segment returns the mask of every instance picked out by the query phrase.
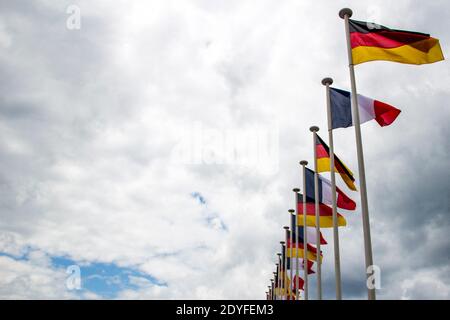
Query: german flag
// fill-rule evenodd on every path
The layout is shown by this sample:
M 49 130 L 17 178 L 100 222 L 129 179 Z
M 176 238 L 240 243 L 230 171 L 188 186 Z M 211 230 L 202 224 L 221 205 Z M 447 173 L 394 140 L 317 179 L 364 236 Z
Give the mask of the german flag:
M 416 64 L 416 65 L 433 63 L 439 61 L 444 60 L 443 54 L 438 39 L 433 38 L 429 34 L 393 29 L 373 23 L 358 21 L 349 19 L 349 23 L 351 46 L 352 50 L 353 64 L 358 64 L 370 61 L 379 60 L 391 61 L 408 64 Z
M 300 258 L 305 259 L 304 255 L 304 244 L 302 243 L 295 244 L 294 242 L 293 246 L 289 240 L 288 239 L 287 253 L 287 257 L 290 258 Z M 317 261 L 317 249 L 313 246 L 307 243 L 307 247 L 308 255 L 306 259 L 309 260 L 313 261 Z M 322 261 L 323 256 L 322 252 L 321 254 L 320 261 Z M 290 250 L 291 248 L 292 246 L 292 250 Z
M 316 133 L 316 144 L 317 166 L 317 172 L 329 172 L 331 167 L 330 162 L 330 151 L 328 146 Z M 350 189 L 356 191 L 356 187 L 354 183 L 355 179 L 352 172 L 348 168 L 336 155 L 334 155 L 335 163 L 335 169 L 340 175 L 343 180 Z
M 319 208 L 319 228 L 333 228 L 332 209 L 326 205 L 320 203 Z M 312 227 L 316 227 L 315 208 L 315 203 L 306 203 L 306 208 L 307 212 L 306 221 L 307 226 Z M 299 210 L 299 214 L 297 216 L 297 225 L 302 227 L 304 223 L 303 218 L 303 204 L 299 202 L 298 206 Z M 346 220 L 341 214 L 337 213 L 338 222 L 338 226 L 346 226 Z
M 319 228 L 333 228 L 332 208 L 324 204 L 319 202 Z M 316 227 L 315 210 L 315 201 L 307 196 L 306 201 L 306 214 L 307 212 L 306 221 L 307 227 Z M 297 211 L 298 209 L 297 222 L 297 226 L 304 226 L 303 211 L 303 195 L 298 193 Z M 346 221 L 344 217 L 339 213 L 337 213 L 338 221 L 338 226 L 346 226 Z M 309 237 L 308 235 L 308 242 L 312 242 Z M 300 236 L 298 240 L 303 242 L 303 238 L 300 240 Z M 315 237 L 311 239 L 315 241 Z

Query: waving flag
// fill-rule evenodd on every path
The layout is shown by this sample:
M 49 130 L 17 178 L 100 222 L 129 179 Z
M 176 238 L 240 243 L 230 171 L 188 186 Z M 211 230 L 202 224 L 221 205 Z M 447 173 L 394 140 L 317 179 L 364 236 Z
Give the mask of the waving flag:
M 289 240 L 287 244 L 287 248 L 290 249 L 292 248 L 292 252 L 291 254 L 291 250 L 286 250 L 287 252 L 287 257 L 292 258 L 305 258 L 304 255 L 304 243 L 292 244 L 290 240 Z M 307 260 L 316 261 L 317 261 L 317 249 L 313 246 L 309 244 L 307 244 L 307 251 L 308 255 L 307 256 Z M 322 253 L 321 255 L 321 260 L 322 258 Z
M 401 112 L 402 111 L 388 104 L 357 94 L 360 120 L 361 124 L 375 119 L 380 126 L 387 126 L 393 123 Z M 340 89 L 330 88 L 330 100 L 332 124 L 332 128 L 345 128 L 353 126 L 353 121 L 351 105 L 351 93 Z
M 331 168 L 330 165 L 330 153 L 329 148 L 321 138 L 316 134 L 317 139 L 316 140 L 317 167 L 317 172 L 329 172 Z M 335 164 L 335 170 L 341 177 L 348 187 L 352 190 L 357 191 L 356 187 L 354 183 L 355 181 L 353 174 L 347 166 L 334 154 Z
M 325 204 L 332 205 L 332 191 L 331 182 L 325 178 L 320 175 L 318 176 L 319 202 Z M 337 200 L 337 207 L 348 210 L 355 210 L 357 204 L 336 186 Z M 306 189 L 307 199 L 311 199 L 313 203 L 315 199 L 314 186 L 314 173 L 315 172 L 306 167 Z M 322 141 L 318 135 L 317 135 L 320 145 L 316 145 L 317 151 L 318 156 L 319 154 L 319 148 L 321 154 L 324 154 L 324 150 L 328 153 L 328 146 Z M 328 163 L 328 172 L 330 167 L 330 163 L 329 158 L 321 158 L 321 163 L 318 158 L 318 169 L 324 169 L 325 165 L 325 162 Z M 335 161 L 335 166 L 337 166 L 337 161 Z M 335 160 L 337 159 L 335 155 Z
M 298 277 L 299 289 L 302 290 L 304 290 L 304 282 L 303 277 L 302 279 L 299 275 Z M 296 288 L 297 283 L 296 278 L 297 280 L 297 276 L 295 274 L 293 277 L 293 289 L 294 291 L 298 288 Z
M 294 243 L 297 241 L 304 243 L 304 227 L 302 226 L 295 226 L 295 216 L 291 215 L 291 229 L 292 238 L 294 239 Z M 311 227 L 307 227 L 307 235 L 308 243 L 310 243 L 316 245 L 316 238 L 317 232 L 316 228 Z M 320 233 L 320 244 L 325 245 L 327 244 L 327 242 L 323 236 L 321 232 Z M 298 237 L 297 234 L 297 230 L 298 232 Z
M 438 39 L 433 38 L 428 34 L 401 30 L 391 29 L 384 26 L 373 23 L 353 20 L 349 19 L 350 39 L 353 61 L 354 65 L 375 60 L 382 60 L 410 64 L 426 64 L 444 60 L 444 57 Z
M 304 259 L 300 258 L 287 258 L 287 267 L 289 272 L 286 272 L 289 274 L 292 266 L 293 273 L 294 272 L 295 272 L 298 264 L 299 271 L 300 270 L 304 270 L 305 261 Z M 307 262 L 308 270 L 308 274 L 313 274 L 315 273 L 313 269 L 312 268 L 314 264 L 314 262 L 309 260 L 306 260 Z
M 319 223 L 321 228 L 333 228 L 332 212 L 332 208 L 324 204 L 319 203 Z M 316 227 L 315 210 L 315 204 L 312 199 L 307 198 L 306 207 L 307 216 L 306 217 L 306 223 L 308 227 Z M 299 213 L 297 217 L 297 225 L 302 227 L 304 223 L 303 218 L 303 202 L 299 200 L 298 205 L 298 211 Z M 346 220 L 342 215 L 338 213 L 338 226 L 346 226 Z M 302 199 L 302 196 L 299 198 Z
M 310 227 L 306 227 L 308 243 L 310 243 L 316 245 L 317 233 L 317 232 L 316 228 Z M 298 226 L 298 241 L 304 243 L 304 227 L 302 226 Z M 320 242 L 321 245 L 326 245 L 327 243 L 321 232 L 319 232 Z

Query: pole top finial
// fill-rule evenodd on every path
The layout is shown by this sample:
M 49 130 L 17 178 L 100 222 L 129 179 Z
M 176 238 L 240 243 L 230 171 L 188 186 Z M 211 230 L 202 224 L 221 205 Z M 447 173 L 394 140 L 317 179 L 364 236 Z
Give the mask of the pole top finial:
M 319 131 L 319 127 L 317 126 L 311 126 L 310 129 L 311 132 L 315 132 Z
M 331 85 L 333 83 L 333 79 L 329 77 L 325 77 L 327 78 L 322 79 L 321 83 L 324 85 Z
M 306 166 L 308 163 L 309 162 L 305 160 L 302 160 L 298 163 L 301 163 L 299 164 L 303 166 L 304 164 Z
M 296 193 L 300 192 L 300 189 L 298 188 L 294 188 L 292 191 Z
M 293 209 L 289 209 L 288 212 L 292 214 L 293 213 L 296 211 Z
M 339 11 L 339 17 L 343 19 L 344 19 L 346 15 L 347 16 L 350 18 L 351 17 L 353 12 L 352 11 L 350 8 L 344 8 Z
M 278 256 L 281 256 L 281 253 L 277 253 Z M 278 263 L 277 262 L 277 264 L 278 264 Z
M 283 245 L 286 243 L 284 241 L 280 241 L 280 244 Z M 280 254 L 281 254 L 281 253 L 280 252 Z
M 286 230 L 289 230 L 289 227 L 287 226 L 282 227 Z

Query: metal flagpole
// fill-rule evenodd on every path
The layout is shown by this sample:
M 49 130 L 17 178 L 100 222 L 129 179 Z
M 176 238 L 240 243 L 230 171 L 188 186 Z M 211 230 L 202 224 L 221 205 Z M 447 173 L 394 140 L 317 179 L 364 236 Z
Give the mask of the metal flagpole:
M 281 273 L 280 271 L 281 276 L 281 280 L 282 299 L 280 300 L 286 300 L 285 280 L 286 267 L 285 252 L 285 245 L 284 247 L 285 242 L 284 241 L 280 241 L 281 249 Z
M 273 292 L 274 300 L 278 300 L 277 297 L 278 278 L 277 276 L 278 274 L 278 266 L 276 263 L 277 269 L 277 271 L 272 273 L 274 274 L 274 277 L 274 282 L 273 280 L 274 288 Z
M 289 249 L 290 257 L 290 287 L 292 292 L 294 292 L 294 274 L 294 264 L 293 264 L 295 260 L 293 256 L 293 253 L 294 237 L 296 234 L 296 227 L 295 210 L 291 209 L 288 210 L 290 217 L 291 224 L 290 241 L 290 245 Z M 295 295 L 295 300 L 297 300 L 299 296 Z
M 296 248 L 298 248 L 299 229 L 298 228 L 297 224 L 298 212 L 298 198 L 300 190 L 299 188 L 294 188 L 293 191 L 295 194 L 295 206 L 294 221 L 295 235 L 296 239 L 293 239 L 293 244 L 295 243 Z M 295 287 L 296 289 L 296 298 L 298 301 L 299 297 L 299 291 L 300 293 L 299 284 L 299 263 L 298 252 L 295 259 L 296 263 L 295 271 L 296 273 Z
M 275 280 L 271 279 L 271 300 L 274 300 L 274 281 Z
M 277 253 L 278 257 L 278 268 L 277 285 L 278 289 L 277 290 L 278 300 L 282 300 L 281 297 L 281 253 Z
M 290 231 L 288 226 L 284 226 L 284 228 L 286 231 L 286 236 L 284 248 L 285 264 L 285 269 L 284 284 L 286 295 L 286 300 L 290 300 L 290 297 L 289 292 L 291 291 L 290 288 L 290 281 L 288 282 L 287 272 L 287 268 L 288 264 L 287 263 L 288 259 L 287 252 L 288 248 L 287 245 L 289 241 L 290 235 Z M 291 266 L 290 270 L 292 270 L 292 259 L 289 261 L 291 262 Z
M 330 100 L 330 86 L 334 81 L 330 78 L 324 78 L 321 83 L 326 86 L 326 103 L 327 107 L 328 129 L 329 139 L 330 161 L 330 170 L 332 190 L 332 207 L 333 229 L 334 251 L 335 278 L 336 290 L 336 300 L 342 300 L 341 279 L 340 262 L 339 236 L 337 215 L 336 192 L 334 154 L 334 147 L 332 127 L 331 103 Z
M 304 290 L 305 296 L 304 300 L 308 300 L 308 268 L 307 266 L 308 262 L 307 233 L 307 221 L 306 198 L 306 165 L 309 163 L 305 160 L 300 161 L 300 165 L 302 165 L 303 173 L 303 229 L 304 233 L 303 237 L 304 257 L 303 256 L 304 272 Z M 298 253 L 299 243 L 297 243 L 297 256 L 298 258 Z
M 321 267 L 321 263 L 320 258 L 321 258 L 320 241 L 320 222 L 319 199 L 319 189 L 318 182 L 317 163 L 316 140 L 316 134 L 319 129 L 317 126 L 313 126 L 309 128 L 313 135 L 314 159 L 314 183 L 315 205 L 315 210 L 316 232 L 317 264 L 317 294 L 318 300 L 322 299 Z
M 352 10 L 348 8 L 344 8 L 339 11 L 339 15 L 345 22 L 345 27 L 350 77 L 351 83 L 351 102 L 353 119 L 353 123 L 355 130 L 359 174 L 362 215 L 365 253 L 366 275 L 368 279 L 370 275 L 368 273 L 369 267 L 373 266 L 372 246 L 371 242 L 370 227 L 367 193 L 365 174 L 364 158 L 363 153 L 361 132 L 360 125 L 360 121 L 356 86 L 351 44 L 350 40 L 349 19 L 352 15 Z M 376 300 L 375 288 L 368 288 L 368 300 Z
M 273 300 L 272 297 L 271 285 L 269 285 L 268 288 L 268 300 Z
M 280 281 L 281 267 L 281 253 L 277 253 L 278 257 L 277 270 L 277 300 L 282 300 L 281 297 Z

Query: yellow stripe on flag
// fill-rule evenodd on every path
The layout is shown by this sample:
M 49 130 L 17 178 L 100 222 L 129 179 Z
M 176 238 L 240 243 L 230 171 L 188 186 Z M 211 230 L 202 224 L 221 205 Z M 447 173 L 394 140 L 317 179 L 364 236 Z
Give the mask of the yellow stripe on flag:
M 295 257 L 304 259 L 304 249 L 298 248 L 300 249 L 294 248 L 292 248 L 292 256 Z M 307 260 L 313 261 L 317 261 L 317 255 L 311 251 L 309 249 L 308 251 L 308 256 Z M 291 253 L 289 251 L 287 257 L 291 257 Z M 322 262 L 323 257 L 321 255 L 320 261 Z
M 330 158 L 319 158 L 321 159 L 317 159 L 317 172 L 321 173 L 322 172 L 329 172 L 330 170 Z M 339 173 L 339 174 L 343 180 L 346 184 L 351 190 L 356 191 L 357 189 L 354 183 L 346 173 L 342 173 L 338 171 L 336 167 L 335 168 L 335 172 Z M 353 177 L 353 175 L 352 171 L 346 166 L 346 165 L 342 163 L 342 164 Z
M 321 228 L 331 228 L 333 227 L 333 223 L 332 216 L 320 216 L 319 219 L 319 223 Z M 306 222 L 307 226 L 314 227 L 316 226 L 316 220 L 315 216 L 311 215 L 307 215 L 307 217 Z M 346 226 L 346 221 L 344 217 L 338 215 L 338 226 Z M 299 226 L 303 226 L 303 214 L 299 214 L 297 217 L 297 225 Z
M 352 49 L 353 63 L 358 64 L 370 61 L 379 60 L 390 61 L 408 64 L 416 64 L 416 65 L 433 63 L 438 61 L 445 60 L 438 39 L 433 38 L 429 38 L 415 43 L 394 48 L 384 48 L 369 46 L 359 46 Z M 427 51 L 423 51 L 417 48 L 425 48 L 427 47 L 431 48 Z

